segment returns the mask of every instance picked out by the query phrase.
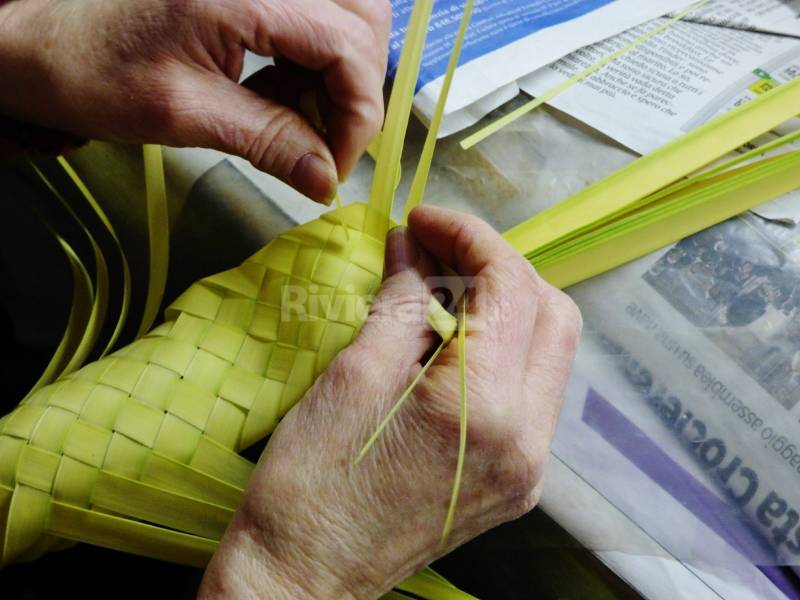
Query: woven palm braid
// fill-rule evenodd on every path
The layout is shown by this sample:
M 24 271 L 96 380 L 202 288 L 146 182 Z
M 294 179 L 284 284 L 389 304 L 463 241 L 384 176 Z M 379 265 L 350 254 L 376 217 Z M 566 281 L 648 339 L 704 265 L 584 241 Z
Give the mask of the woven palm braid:
M 254 465 L 236 453 L 271 433 L 282 416 L 301 398 L 338 352 L 351 342 L 365 319 L 368 299 L 377 291 L 381 280 L 385 232 L 368 232 L 367 207 L 356 203 L 283 234 L 237 268 L 202 280 L 191 287 L 166 310 L 167 322 L 125 348 L 62 379 L 30 396 L 0 423 L 0 547 L 3 564 L 29 559 L 77 540 L 202 567 L 211 556 L 240 499 Z

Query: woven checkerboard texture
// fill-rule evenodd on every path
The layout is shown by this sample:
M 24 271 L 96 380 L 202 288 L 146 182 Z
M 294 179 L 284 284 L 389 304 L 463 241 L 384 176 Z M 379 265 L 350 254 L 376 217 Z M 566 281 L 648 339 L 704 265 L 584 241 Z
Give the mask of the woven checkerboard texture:
M 279 420 L 304 394 L 337 353 L 351 342 L 367 316 L 369 300 L 380 286 L 384 245 L 383 232 L 369 233 L 366 205 L 351 205 L 281 235 L 238 268 L 207 278 L 190 287 L 166 312 L 166 322 L 137 342 L 38 391 L 0 422 L 0 548 L 2 564 L 32 558 L 77 540 L 192 565 L 203 565 L 212 554 L 239 501 L 254 465 L 236 454 L 273 431 Z

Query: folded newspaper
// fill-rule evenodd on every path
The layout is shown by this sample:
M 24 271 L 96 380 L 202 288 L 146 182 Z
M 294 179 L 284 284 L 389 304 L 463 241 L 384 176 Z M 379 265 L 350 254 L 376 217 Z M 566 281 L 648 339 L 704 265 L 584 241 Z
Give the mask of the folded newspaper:
M 766 92 L 774 87 L 800 76 L 800 2 L 776 0 L 715 0 L 691 16 L 552 100 L 550 104 L 595 128 L 641 154 L 648 153 L 719 115 Z M 542 95 L 665 21 L 659 19 L 573 53 L 520 81 L 520 88 L 534 96 Z M 791 205 L 800 199 L 800 192 L 761 208 L 760 215 L 774 219 L 798 219 Z
M 741 590 L 750 589 L 754 598 L 781 597 L 779 593 L 765 593 L 767 579 L 779 590 L 794 578 L 777 566 L 800 564 L 800 445 L 797 407 L 800 402 L 800 250 L 797 227 L 773 223 L 753 215 L 745 215 L 687 239 L 673 247 L 576 288 L 570 292 L 582 308 L 588 327 L 553 452 L 662 546 L 672 556 L 706 572 L 706 583 L 726 598 L 749 597 Z M 601 549 L 640 553 L 638 545 L 618 536 L 604 539 Z M 797 591 L 787 587 L 786 595 L 796 597 Z
M 462 60 L 448 102 L 441 132 L 445 136 L 463 129 L 475 123 L 491 111 L 519 94 L 518 80 L 581 47 L 603 40 L 654 18 L 690 5 L 688 0 L 478 0 L 462 54 Z M 440 92 L 453 40 L 457 30 L 464 1 L 436 0 L 414 107 L 424 121 L 431 118 Z M 390 42 L 390 75 L 397 66 L 413 0 L 392 0 L 394 21 Z
M 687 21 L 683 21 L 622 57 L 585 81 L 553 99 L 551 104 L 612 137 L 639 153 L 648 153 L 716 116 L 800 75 L 800 8 L 792 8 L 780 0 L 762 0 L 760 33 L 718 23 L 729 18 L 727 7 L 745 3 L 734 0 L 716 0 Z M 521 89 L 535 96 L 542 94 L 618 49 L 625 46 L 662 20 L 657 20 L 575 52 L 520 81 Z M 777 22 L 778 30 L 794 30 L 794 36 L 768 33 Z

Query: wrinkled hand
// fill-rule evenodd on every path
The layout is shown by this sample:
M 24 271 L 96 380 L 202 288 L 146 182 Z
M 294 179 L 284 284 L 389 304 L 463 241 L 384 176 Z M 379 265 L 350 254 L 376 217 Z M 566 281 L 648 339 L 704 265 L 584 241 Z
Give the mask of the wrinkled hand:
M 345 179 L 382 123 L 387 41 L 391 25 L 391 12 L 388 0 L 70 0 L 13 0 L 0 6 L 0 114 L 89 138 L 125 142 L 210 147 L 243 157 L 318 201 L 330 201 L 338 179 Z M 318 98 L 328 126 L 323 138 L 297 110 L 309 91 Z M 268 67 L 239 86 L 245 50 L 280 59 L 277 67 Z
M 530 511 L 539 498 L 544 467 L 580 331 L 581 316 L 569 298 L 539 279 L 530 265 L 481 220 L 440 209 L 424 207 L 412 212 L 408 232 L 393 230 L 387 242 L 386 281 L 358 339 L 342 353 L 276 430 L 254 473 L 244 499 L 206 573 L 200 598 L 375 598 L 450 549 L 488 529 Z M 436 273 L 434 258 L 470 279 L 467 354 L 469 417 L 467 456 L 455 527 L 444 548 L 439 541 L 451 493 L 459 440 L 459 379 L 456 344 L 449 345 L 361 464 L 353 465 L 355 455 L 421 367 L 420 362 L 437 342 L 422 318 L 410 322 L 409 315 L 423 315 L 429 296 L 426 278 Z

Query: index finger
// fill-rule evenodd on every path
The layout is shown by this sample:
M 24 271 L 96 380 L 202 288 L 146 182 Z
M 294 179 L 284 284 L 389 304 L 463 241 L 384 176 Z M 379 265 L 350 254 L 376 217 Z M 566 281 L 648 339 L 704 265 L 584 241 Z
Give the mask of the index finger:
M 423 206 L 415 209 L 409 216 L 409 228 L 426 251 L 467 279 L 469 294 L 469 325 L 467 334 L 486 349 L 483 358 L 491 363 L 517 364 L 523 369 L 530 348 L 542 283 L 529 263 L 486 223 L 476 217 L 436 207 Z
M 281 56 L 304 68 L 318 72 L 323 79 L 331 104 L 327 141 L 336 163 L 340 180 L 344 179 L 352 170 L 361 154 L 382 126 L 384 112 L 383 99 L 383 84 L 385 72 L 383 61 L 376 61 L 375 56 L 385 52 L 384 43 L 370 24 L 357 14 L 330 0 L 294 0 L 290 2 L 270 2 L 260 0 L 254 22 L 249 22 L 243 30 L 253 32 L 243 38 L 243 42 L 250 50 L 263 55 Z
M 350 11 L 358 15 L 368 23 L 373 29 L 379 42 L 382 42 L 383 54 L 385 64 L 385 58 L 388 53 L 388 42 L 391 31 L 392 23 L 392 6 L 390 0 L 334 0 L 337 4 Z

